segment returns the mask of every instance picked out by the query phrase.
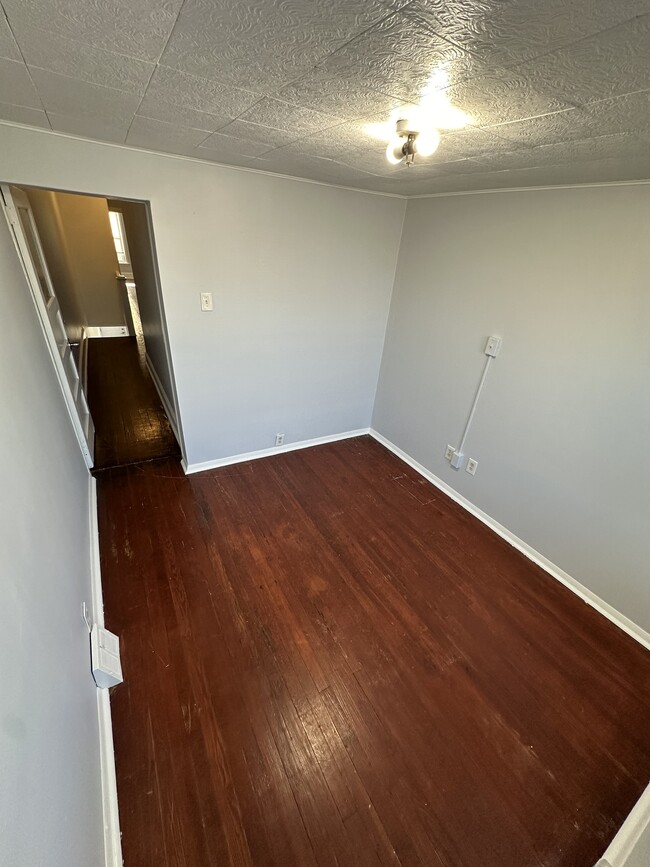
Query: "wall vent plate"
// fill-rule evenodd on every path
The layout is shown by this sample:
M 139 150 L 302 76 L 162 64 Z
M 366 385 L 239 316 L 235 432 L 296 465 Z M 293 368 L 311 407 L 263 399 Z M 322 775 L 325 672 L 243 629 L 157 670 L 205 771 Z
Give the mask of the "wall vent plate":
M 93 676 L 98 687 L 107 688 L 121 683 L 123 679 L 120 659 L 119 638 L 108 630 L 94 623 L 91 633 L 91 666 Z

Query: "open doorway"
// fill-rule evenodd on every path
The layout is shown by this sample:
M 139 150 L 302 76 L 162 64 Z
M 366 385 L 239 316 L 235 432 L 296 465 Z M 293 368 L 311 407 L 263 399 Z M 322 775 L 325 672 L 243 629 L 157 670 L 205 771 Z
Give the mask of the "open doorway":
M 164 458 L 182 457 L 174 381 L 158 274 L 150 212 L 148 203 L 29 187 L 3 186 L 3 198 L 46 334 L 54 348 L 53 357 L 66 375 L 62 386 L 69 405 L 80 401 L 89 416 L 82 451 L 93 471 Z

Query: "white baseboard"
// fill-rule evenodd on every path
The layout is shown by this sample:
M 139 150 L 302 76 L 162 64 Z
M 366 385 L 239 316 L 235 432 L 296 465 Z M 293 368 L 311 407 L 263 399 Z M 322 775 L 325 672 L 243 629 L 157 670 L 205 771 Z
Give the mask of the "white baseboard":
M 604 854 L 602 860 L 602 867 L 624 867 L 635 854 L 635 850 L 641 841 L 646 858 L 650 858 L 650 784 L 644 791 Z M 635 864 L 649 863 L 638 857 Z
M 128 327 L 124 325 L 125 326 L 85 326 L 84 329 L 85 336 L 88 338 L 123 337 L 128 337 L 129 335 Z
M 176 415 L 173 405 L 168 396 L 149 356 L 145 352 L 145 359 L 146 365 L 158 393 L 173 431 L 178 443 L 182 443 L 179 432 Z
M 118 805 L 112 725 L 109 690 L 97 688 L 98 715 L 100 738 L 100 764 L 104 830 L 104 867 L 119 867 L 123 865 Z
M 100 753 L 100 766 L 104 835 L 104 867 L 122 867 L 121 835 L 119 821 L 112 724 L 109 693 L 107 689 L 96 688 L 97 700 Z M 96 479 L 90 475 L 89 501 L 90 511 L 90 550 L 92 609 L 93 622 L 104 627 L 103 595 L 101 581 L 97 504 L 97 486 Z
M 234 464 L 263 458 L 279 454 L 343 440 L 369 434 L 369 427 L 327 436 L 285 444 L 271 448 L 235 455 L 220 459 L 187 465 L 184 459 L 181 463 L 185 474 L 191 474 Z
M 371 428 L 369 434 L 409 465 L 429 481 L 531 560 L 579 596 L 586 602 L 645 647 L 650 650 L 650 634 L 614 608 L 586 587 L 472 503 L 389 440 L 375 430 Z
M 90 540 L 92 611 L 93 622 L 103 627 L 104 623 L 103 596 L 101 577 L 98 518 L 97 489 L 97 479 L 89 474 L 89 524 Z

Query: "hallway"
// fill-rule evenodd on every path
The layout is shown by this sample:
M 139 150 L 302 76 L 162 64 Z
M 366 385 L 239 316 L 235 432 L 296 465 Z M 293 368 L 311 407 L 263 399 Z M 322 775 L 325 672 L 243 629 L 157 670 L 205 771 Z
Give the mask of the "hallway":
M 164 458 L 181 458 L 180 449 L 138 345 L 136 337 L 120 337 L 88 340 L 88 359 L 87 386 L 88 400 L 96 431 L 94 471 Z

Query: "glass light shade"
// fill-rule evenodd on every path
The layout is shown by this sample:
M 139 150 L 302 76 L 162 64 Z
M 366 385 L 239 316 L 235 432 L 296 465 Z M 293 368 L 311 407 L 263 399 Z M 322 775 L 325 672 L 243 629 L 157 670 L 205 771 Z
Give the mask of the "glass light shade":
M 415 141 L 415 149 L 418 155 L 425 157 L 431 156 L 437 149 L 440 143 L 440 134 L 435 130 L 428 130 L 419 134 Z
M 403 148 L 404 140 L 398 137 L 394 137 L 389 142 L 386 149 L 386 157 L 389 163 L 396 165 L 400 163 L 404 158 Z

